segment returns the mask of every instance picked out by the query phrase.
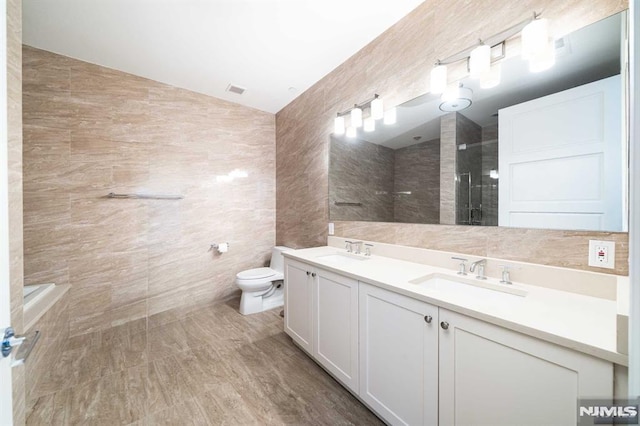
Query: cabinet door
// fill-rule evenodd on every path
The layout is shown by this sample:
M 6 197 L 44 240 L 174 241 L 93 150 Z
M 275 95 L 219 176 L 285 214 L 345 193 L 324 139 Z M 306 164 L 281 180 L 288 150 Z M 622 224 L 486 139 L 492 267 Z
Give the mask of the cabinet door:
M 297 343 L 305 350 L 310 353 L 312 352 L 312 288 L 311 267 L 303 263 L 286 259 L 285 264 L 285 332 Z
M 613 367 L 611 363 L 456 313 L 440 309 L 440 385 L 440 426 L 457 425 L 564 425 L 577 424 L 577 400 L 581 397 L 613 398 Z
M 434 306 L 360 282 L 359 293 L 360 311 L 360 397 L 391 425 L 437 425 L 438 359 L 438 309 Z
M 314 284 L 314 320 L 315 334 L 314 355 L 319 363 L 323 366 L 345 385 L 357 393 L 358 389 L 358 281 L 320 269 L 316 269 Z

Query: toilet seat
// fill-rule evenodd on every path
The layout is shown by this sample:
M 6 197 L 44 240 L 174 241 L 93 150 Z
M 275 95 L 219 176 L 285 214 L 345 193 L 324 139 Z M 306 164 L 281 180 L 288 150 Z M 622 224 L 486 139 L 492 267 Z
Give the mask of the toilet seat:
M 256 268 L 240 272 L 236 276 L 236 284 L 244 291 L 259 291 L 269 289 L 273 281 L 285 279 L 282 273 L 267 267 Z
M 268 267 L 263 267 L 259 268 L 256 268 L 243 271 L 237 274 L 237 278 L 242 280 L 246 280 L 259 279 L 270 277 L 276 274 L 276 271 Z

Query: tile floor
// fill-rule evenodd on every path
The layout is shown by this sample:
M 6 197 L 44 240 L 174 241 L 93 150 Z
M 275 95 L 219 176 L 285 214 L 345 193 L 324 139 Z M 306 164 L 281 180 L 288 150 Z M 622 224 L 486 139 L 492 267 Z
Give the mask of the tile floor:
M 37 387 L 40 397 L 30 399 L 26 425 L 224 425 L 377 425 L 383 423 L 293 344 L 283 331 L 283 323 L 278 310 L 244 317 L 237 312 L 237 299 L 229 302 L 199 310 L 186 317 L 156 327 L 147 327 L 147 321 L 138 321 L 103 332 L 71 338 L 55 369 L 39 379 Z

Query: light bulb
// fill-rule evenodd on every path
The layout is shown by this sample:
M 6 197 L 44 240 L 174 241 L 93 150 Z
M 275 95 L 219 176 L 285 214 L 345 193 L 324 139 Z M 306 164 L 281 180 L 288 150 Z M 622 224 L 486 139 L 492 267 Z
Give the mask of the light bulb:
M 430 79 L 430 92 L 435 94 L 439 94 L 443 93 L 446 88 L 447 84 L 447 69 L 446 65 L 437 65 L 431 70 Z
M 384 124 L 387 125 L 391 125 L 396 123 L 397 119 L 397 114 L 396 109 L 395 107 L 386 111 L 384 115 Z
M 459 85 L 458 81 L 447 86 L 441 97 L 441 101 L 445 102 L 449 102 L 454 101 L 460 98 L 460 83 Z
M 371 117 L 375 120 L 382 119 L 384 115 L 384 112 L 383 103 L 382 99 L 378 97 L 374 99 L 371 103 Z
M 535 19 L 522 29 L 522 55 L 523 59 L 530 59 L 546 50 L 546 47 L 549 41 L 548 19 Z
M 529 58 L 529 68 L 530 72 L 534 73 L 541 72 L 547 70 L 552 67 L 555 63 L 555 45 L 552 41 L 551 43 L 547 42 L 546 49 L 530 57 Z
M 343 135 L 345 132 L 345 121 L 344 117 L 340 116 L 339 116 L 334 119 L 334 134 L 337 135 Z
M 354 107 L 351 111 L 350 115 L 351 119 L 351 126 L 355 128 L 357 128 L 361 127 L 363 123 L 362 116 L 362 111 L 363 110 L 358 107 Z
M 486 45 L 480 45 L 472 50 L 470 54 L 469 61 L 470 78 L 480 78 L 482 75 L 490 70 L 491 62 L 491 51 L 490 46 Z
M 349 138 L 355 138 L 357 135 L 357 131 L 355 127 L 351 126 L 348 126 L 346 130 L 346 136 Z
M 371 132 L 375 131 L 375 120 L 373 117 L 369 117 L 364 120 L 363 128 L 365 132 Z
M 490 67 L 489 71 L 480 76 L 480 87 L 483 89 L 489 89 L 498 86 L 500 82 L 501 78 L 501 63 L 496 63 Z

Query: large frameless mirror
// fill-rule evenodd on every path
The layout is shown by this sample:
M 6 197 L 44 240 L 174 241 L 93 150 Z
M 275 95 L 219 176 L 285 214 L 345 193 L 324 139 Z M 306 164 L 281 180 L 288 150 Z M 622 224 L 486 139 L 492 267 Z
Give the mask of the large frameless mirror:
M 363 133 L 362 129 L 353 137 L 331 135 L 329 182 L 330 220 L 502 226 L 580 230 L 625 231 L 627 227 L 626 212 L 627 185 L 626 84 L 625 46 L 627 17 L 625 11 L 555 40 L 555 65 L 547 71 L 532 73 L 521 56 L 500 60 L 500 83 L 491 89 L 482 89 L 478 80 L 466 78 L 456 83 L 456 96 L 426 94 L 396 107 L 396 124 L 388 126 L 377 125 L 375 131 Z

